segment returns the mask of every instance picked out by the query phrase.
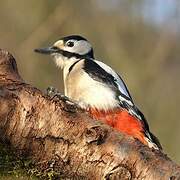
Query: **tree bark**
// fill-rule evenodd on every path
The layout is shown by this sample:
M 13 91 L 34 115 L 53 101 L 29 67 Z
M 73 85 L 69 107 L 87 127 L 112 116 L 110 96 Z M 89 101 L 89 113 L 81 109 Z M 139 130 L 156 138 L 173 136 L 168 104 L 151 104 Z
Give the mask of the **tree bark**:
M 80 109 L 77 105 L 67 101 L 52 99 L 44 94 L 39 90 L 25 83 L 20 76 L 18 72 L 15 60 L 8 52 L 0 49 L 0 140 L 10 144 L 14 148 L 18 154 L 32 159 L 35 166 L 40 170 L 45 171 L 50 168 L 62 178 L 77 179 L 91 179 L 95 180 L 106 179 L 106 180 L 115 179 L 130 180 L 128 179 L 171 180 L 180 179 L 180 167 L 170 159 L 162 152 L 148 148 L 135 139 L 126 135 L 120 133 L 99 121 L 92 120 L 87 113 Z

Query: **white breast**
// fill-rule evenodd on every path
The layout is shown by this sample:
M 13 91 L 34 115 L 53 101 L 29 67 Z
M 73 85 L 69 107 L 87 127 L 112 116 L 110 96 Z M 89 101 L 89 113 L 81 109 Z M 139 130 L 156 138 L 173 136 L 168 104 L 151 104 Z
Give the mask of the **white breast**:
M 67 96 L 81 103 L 80 104 L 80 105 L 91 106 L 91 107 L 100 109 L 105 110 L 111 109 L 119 106 L 118 101 L 115 96 L 115 93 L 106 85 L 100 82 L 96 81 L 93 80 L 87 73 L 82 70 L 77 71 L 79 72 L 73 73 L 72 72 L 71 77 L 67 78 L 67 82 L 66 80 L 67 86 Z

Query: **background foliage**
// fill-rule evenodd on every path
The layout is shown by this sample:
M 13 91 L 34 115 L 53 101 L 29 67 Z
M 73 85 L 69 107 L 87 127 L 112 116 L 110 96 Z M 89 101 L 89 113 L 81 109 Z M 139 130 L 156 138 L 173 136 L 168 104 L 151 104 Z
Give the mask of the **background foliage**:
M 180 2 L 177 0 L 168 0 L 165 2 L 162 0 L 132 0 L 91 0 L 87 1 L 81 0 L 68 0 L 34 0 L 28 1 L 20 0 L 16 1 L 10 0 L 0 0 L 0 15 L 1 19 L 0 30 L 0 47 L 8 50 L 16 57 L 20 73 L 25 80 L 42 90 L 51 85 L 57 87 L 63 92 L 62 76 L 61 73 L 55 66 L 52 60 L 48 57 L 33 53 L 33 49 L 49 45 L 61 37 L 72 34 L 79 34 L 86 37 L 93 44 L 96 58 L 110 64 L 116 71 L 120 73 L 127 84 L 132 95 L 136 103 L 148 119 L 152 132 L 157 135 L 161 142 L 166 153 L 177 162 L 180 162 L 180 121 L 178 116 L 180 104 L 180 84 L 179 80 L 180 76 Z

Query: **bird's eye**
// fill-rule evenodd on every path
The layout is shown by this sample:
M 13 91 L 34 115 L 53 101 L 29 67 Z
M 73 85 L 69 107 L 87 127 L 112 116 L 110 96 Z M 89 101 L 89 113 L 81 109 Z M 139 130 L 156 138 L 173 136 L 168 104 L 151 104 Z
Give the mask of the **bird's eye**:
M 74 42 L 73 41 L 69 41 L 65 44 L 69 47 L 73 47 L 74 46 Z

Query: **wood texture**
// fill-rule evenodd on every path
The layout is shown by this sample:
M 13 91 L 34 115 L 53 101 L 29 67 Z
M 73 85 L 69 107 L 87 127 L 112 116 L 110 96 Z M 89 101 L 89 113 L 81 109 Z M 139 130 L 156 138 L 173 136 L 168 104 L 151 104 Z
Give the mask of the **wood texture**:
M 3 50 L 0 50 L 0 140 L 11 145 L 16 150 L 17 155 L 21 155 L 32 159 L 34 164 L 39 170 L 44 171 L 50 168 L 59 175 L 62 179 L 91 179 L 96 180 L 104 179 L 109 180 L 114 179 L 131 180 L 129 179 L 148 180 L 173 180 L 180 179 L 180 167 L 161 152 L 150 149 L 131 137 L 121 134 L 115 130 L 101 122 L 93 120 L 84 112 L 71 102 L 61 100 L 51 99 L 44 94 L 39 90 L 25 83 L 19 75 L 17 69 L 15 60 L 10 54 Z

